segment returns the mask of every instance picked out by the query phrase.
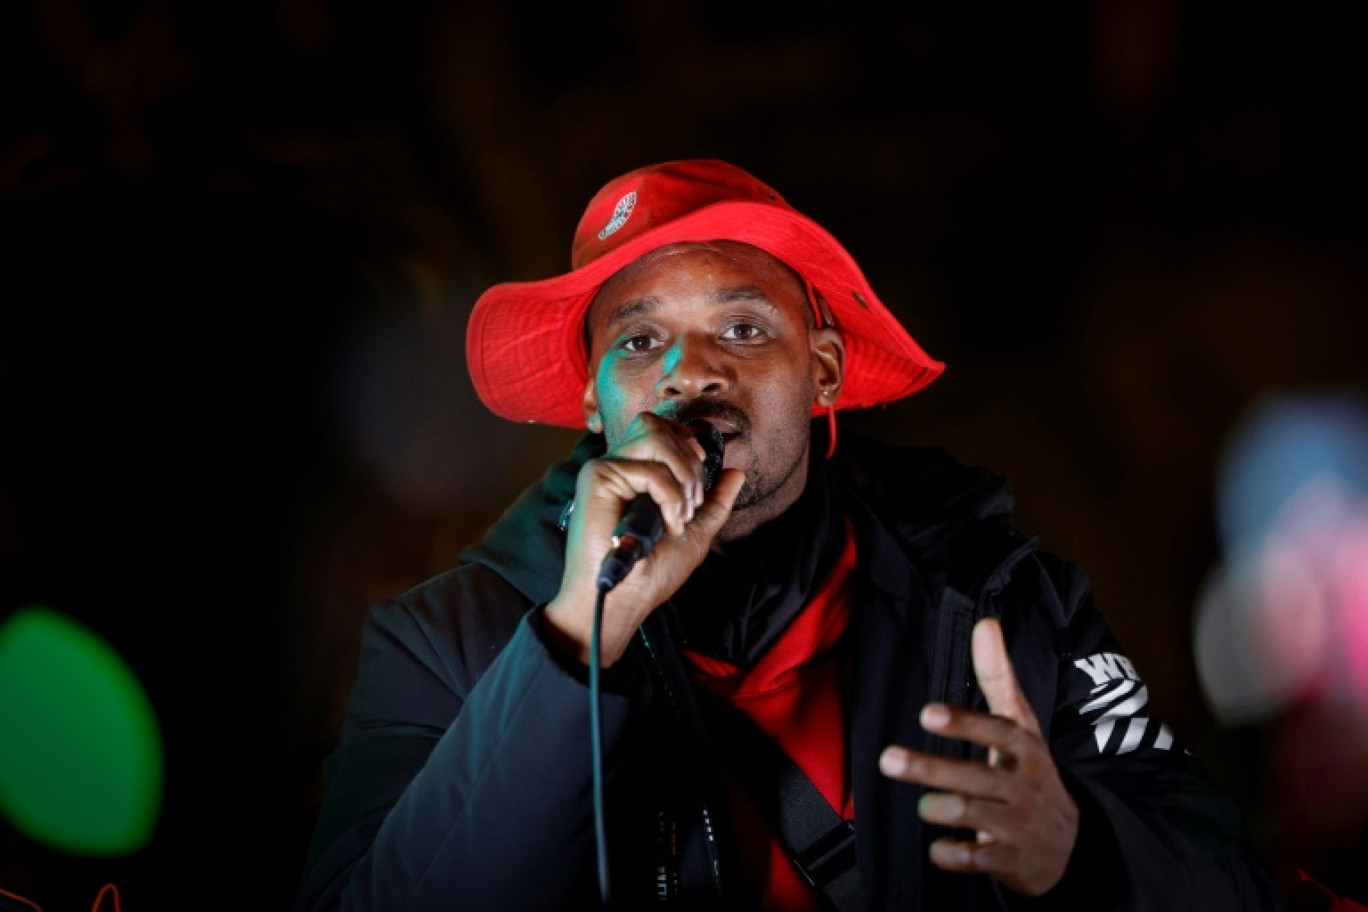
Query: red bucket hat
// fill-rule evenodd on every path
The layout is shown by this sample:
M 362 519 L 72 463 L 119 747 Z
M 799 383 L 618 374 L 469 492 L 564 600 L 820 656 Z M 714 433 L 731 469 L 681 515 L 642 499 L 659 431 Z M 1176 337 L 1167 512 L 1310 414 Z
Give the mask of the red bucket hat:
M 582 394 L 588 379 L 588 356 L 583 329 L 586 312 L 601 286 L 620 269 L 651 250 L 680 241 L 733 240 L 760 248 L 790 267 L 807 283 L 819 324 L 834 324 L 845 340 L 844 383 L 834 408 L 859 408 L 889 403 L 918 391 L 940 375 L 945 365 L 927 355 L 878 299 L 849 253 L 820 225 L 793 209 L 772 189 L 738 167 L 718 160 L 685 160 L 639 168 L 606 184 L 589 202 L 573 237 L 572 271 L 552 279 L 496 284 L 477 299 L 468 326 L 466 351 L 469 372 L 480 399 L 495 414 L 516 421 L 583 429 Z

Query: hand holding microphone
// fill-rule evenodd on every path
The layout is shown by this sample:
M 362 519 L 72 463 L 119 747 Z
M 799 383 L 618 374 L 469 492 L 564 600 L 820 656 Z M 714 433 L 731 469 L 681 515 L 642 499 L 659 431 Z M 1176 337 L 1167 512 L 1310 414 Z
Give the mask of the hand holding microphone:
M 612 546 L 601 566 L 597 582 L 600 589 L 611 590 L 629 573 L 636 562 L 649 555 L 660 538 L 664 527 L 660 508 L 648 494 L 642 493 L 633 498 L 616 527 L 612 540 Z M 721 469 L 724 458 L 724 441 L 721 432 L 713 425 L 701 419 L 685 421 L 704 450 L 702 490 L 705 495 L 711 490 Z
M 623 653 L 642 620 L 672 595 L 704 559 L 714 537 L 726 521 L 745 478 L 738 469 L 721 469 L 722 453 L 716 428 L 702 420 L 685 425 L 645 411 L 634 419 L 610 453 L 583 465 L 576 483 L 575 508 L 569 520 L 565 567 L 560 590 L 545 611 L 549 633 L 585 662 L 600 579 L 610 587 L 602 630 L 602 663 L 610 666 Z

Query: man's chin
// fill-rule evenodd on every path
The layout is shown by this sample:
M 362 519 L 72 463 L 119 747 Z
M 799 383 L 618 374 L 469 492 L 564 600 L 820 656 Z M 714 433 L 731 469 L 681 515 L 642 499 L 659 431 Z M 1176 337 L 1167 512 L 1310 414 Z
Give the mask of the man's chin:
M 729 517 L 716 537 L 722 542 L 733 541 L 745 537 L 784 510 L 775 508 L 773 501 L 774 491 L 762 489 L 747 480 L 738 494 Z
M 752 510 L 763 503 L 767 493 L 762 491 L 748 479 L 743 485 L 735 500 L 733 507 L 733 512 Z

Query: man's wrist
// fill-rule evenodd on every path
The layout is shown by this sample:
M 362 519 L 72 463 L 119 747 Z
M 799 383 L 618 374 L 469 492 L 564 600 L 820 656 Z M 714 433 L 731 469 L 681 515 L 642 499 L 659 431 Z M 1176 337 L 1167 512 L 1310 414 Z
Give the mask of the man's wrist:
M 559 595 L 543 608 L 543 631 L 547 640 L 565 655 L 584 665 L 588 665 L 590 628 L 593 622 L 593 605 L 588 605 L 587 612 L 583 605 Z

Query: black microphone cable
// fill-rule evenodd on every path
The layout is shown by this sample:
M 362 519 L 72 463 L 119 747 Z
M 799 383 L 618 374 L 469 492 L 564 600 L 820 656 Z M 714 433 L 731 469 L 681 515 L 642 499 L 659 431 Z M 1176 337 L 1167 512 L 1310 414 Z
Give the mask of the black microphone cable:
M 628 505 L 612 539 L 612 547 L 603 560 L 597 581 L 597 593 L 589 646 L 590 735 L 592 774 L 592 795 L 598 879 L 602 906 L 607 908 L 610 892 L 603 780 L 601 708 L 601 627 L 606 595 L 627 575 L 635 564 L 649 555 L 663 532 L 663 522 L 658 507 L 647 493 L 637 495 Z M 705 493 L 710 491 L 721 468 L 724 456 L 722 433 L 707 421 L 692 419 L 685 422 L 691 428 L 705 451 L 703 488 Z
M 597 856 L 597 869 L 602 908 L 607 908 L 610 887 L 605 826 L 605 813 L 603 791 L 602 734 L 600 714 L 600 662 L 601 652 L 600 635 L 605 598 L 612 585 L 605 586 L 600 579 L 591 631 L 589 649 L 589 674 L 592 778 L 592 795 Z

